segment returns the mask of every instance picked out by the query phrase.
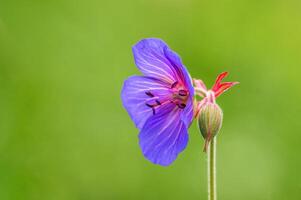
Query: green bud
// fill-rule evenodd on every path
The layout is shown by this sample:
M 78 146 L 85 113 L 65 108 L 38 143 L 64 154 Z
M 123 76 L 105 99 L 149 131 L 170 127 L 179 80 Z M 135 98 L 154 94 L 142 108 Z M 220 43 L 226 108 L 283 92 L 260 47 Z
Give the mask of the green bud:
M 204 138 L 207 141 L 211 140 L 219 131 L 222 125 L 223 112 L 222 111 L 218 105 L 214 103 L 205 103 L 201 108 L 198 117 L 198 126 L 201 133 Z

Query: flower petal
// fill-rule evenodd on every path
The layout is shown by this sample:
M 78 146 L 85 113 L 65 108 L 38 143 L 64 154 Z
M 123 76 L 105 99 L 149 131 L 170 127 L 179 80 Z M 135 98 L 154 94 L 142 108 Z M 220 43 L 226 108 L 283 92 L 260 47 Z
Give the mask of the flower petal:
M 215 92 L 215 96 L 216 98 L 233 86 L 239 83 L 240 82 L 222 82 L 224 83 L 220 82 L 228 75 L 228 72 L 224 72 L 220 74 L 219 74 L 217 78 L 213 87 L 212 86 L 212 91 Z
M 181 113 L 181 119 L 185 124 L 188 129 L 191 124 L 193 120 L 194 114 L 194 109 L 193 111 L 194 106 L 194 102 L 193 99 L 189 98 L 186 103 L 186 106 Z
M 161 40 L 154 38 L 150 38 L 148 39 L 144 39 L 140 41 L 132 48 L 134 56 L 135 62 L 137 66 L 145 76 L 153 77 L 158 78 L 166 82 L 171 83 L 178 81 L 177 73 L 179 72 L 177 68 L 176 70 L 168 58 L 166 58 L 165 51 L 170 48 Z
M 189 91 L 191 97 L 195 96 L 194 95 L 194 90 L 193 86 L 192 79 L 186 68 L 182 63 L 180 56 L 174 52 L 166 46 L 164 49 L 164 53 L 166 57 L 169 61 L 171 65 L 172 65 L 174 70 L 176 70 L 176 74 L 181 81 Z
M 165 48 L 164 51 L 166 56 L 170 62 L 174 67 L 177 71 L 177 73 L 182 82 L 188 90 L 189 92 L 189 98 L 186 103 L 186 106 L 184 110 L 181 115 L 181 118 L 184 122 L 187 128 L 189 127 L 193 119 L 193 105 L 194 93 L 194 89 L 190 75 L 185 67 L 182 63 L 181 58 L 174 52 L 167 48 Z
M 150 98 L 146 93 L 151 91 L 151 93 L 160 98 L 163 98 L 170 95 L 169 85 L 159 80 L 152 78 L 148 77 L 136 76 L 132 76 L 127 79 L 124 83 L 123 88 L 121 94 L 122 101 L 125 108 L 134 122 L 137 128 L 141 129 L 148 118 L 153 115 L 152 109 L 146 105 L 146 101 Z
M 164 166 L 168 166 L 177 158 L 178 154 L 184 150 L 187 144 L 188 140 L 188 135 L 187 128 L 181 119 L 181 113 L 177 106 L 171 103 L 161 106 L 159 111 L 154 115 L 149 118 L 146 122 L 139 135 L 139 143 L 143 153 L 146 158 L 155 164 L 158 164 Z

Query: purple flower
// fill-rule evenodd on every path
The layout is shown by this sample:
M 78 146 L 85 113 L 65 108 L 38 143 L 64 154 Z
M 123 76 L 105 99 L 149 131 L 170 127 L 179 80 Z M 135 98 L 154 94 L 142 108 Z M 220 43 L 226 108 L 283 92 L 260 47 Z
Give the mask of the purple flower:
M 121 95 L 122 100 L 125 108 L 134 122 L 136 126 L 140 131 L 139 136 L 139 143 L 144 156 L 153 163 L 164 166 L 168 166 L 177 158 L 178 154 L 184 150 L 188 141 L 188 134 L 187 130 L 193 120 L 194 114 L 193 108 L 194 90 L 191 78 L 185 67 L 182 63 L 181 58 L 166 45 L 161 39 L 150 38 L 142 40 L 133 46 L 133 51 L 135 62 L 138 68 L 143 74 L 143 76 L 133 76 L 128 78 L 124 83 Z

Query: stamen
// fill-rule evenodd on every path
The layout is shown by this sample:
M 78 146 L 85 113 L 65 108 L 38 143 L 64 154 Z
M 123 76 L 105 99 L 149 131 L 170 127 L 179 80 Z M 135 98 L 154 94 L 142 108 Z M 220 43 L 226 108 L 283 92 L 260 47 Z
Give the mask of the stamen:
M 175 81 L 171 86 L 171 89 L 177 86 L 178 82 L 179 81 Z
M 186 104 L 182 103 L 181 104 L 177 104 L 178 107 L 182 109 L 184 109 L 186 106 Z
M 152 112 L 154 116 L 156 114 L 155 107 L 161 105 L 161 103 L 157 98 L 154 102 L 153 100 L 152 103 L 145 103 L 146 106 L 152 109 Z
M 180 96 L 187 96 L 187 91 L 185 90 L 179 90 L 178 93 Z
M 155 106 L 148 103 L 145 103 L 145 105 L 151 108 L 152 108 L 154 107 Z
M 148 91 L 144 93 L 146 94 L 146 95 L 150 97 L 154 97 L 154 95 L 149 91 Z
M 153 115 L 155 115 L 155 109 L 156 108 L 152 107 Z

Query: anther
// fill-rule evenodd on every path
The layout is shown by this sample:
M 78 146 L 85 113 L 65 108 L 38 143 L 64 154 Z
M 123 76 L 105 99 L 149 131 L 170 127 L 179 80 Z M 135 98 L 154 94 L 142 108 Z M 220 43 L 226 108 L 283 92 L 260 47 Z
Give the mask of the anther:
M 144 93 L 146 94 L 146 95 L 150 97 L 154 97 L 154 95 L 149 91 L 148 91 Z
M 153 105 L 146 103 L 145 104 L 145 105 L 151 108 L 155 107 L 153 106 L 155 105 Z
M 186 104 L 182 103 L 181 104 L 177 104 L 178 107 L 182 109 L 184 109 L 186 106 Z
M 155 109 L 156 108 L 152 107 L 153 115 L 155 115 Z
M 179 81 L 175 81 L 171 86 L 171 88 L 173 88 L 177 86 L 178 82 Z
M 178 93 L 180 96 L 187 96 L 187 91 L 185 90 L 179 90 Z

